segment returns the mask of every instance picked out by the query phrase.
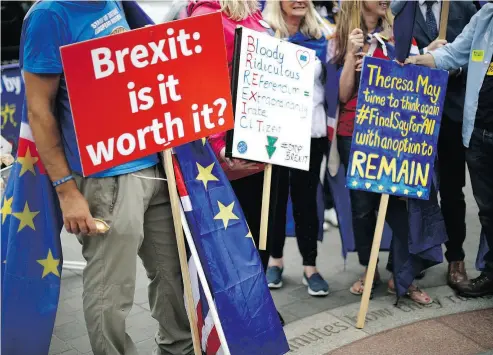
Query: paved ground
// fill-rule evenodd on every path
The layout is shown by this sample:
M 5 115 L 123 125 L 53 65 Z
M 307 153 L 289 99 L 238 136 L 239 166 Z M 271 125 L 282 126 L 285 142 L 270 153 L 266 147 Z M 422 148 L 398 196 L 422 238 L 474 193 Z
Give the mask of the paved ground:
M 375 298 L 371 301 L 367 324 L 362 331 L 354 327 L 355 319 L 359 306 L 359 297 L 351 295 L 347 290 L 362 271 L 355 255 L 350 255 L 345 264 L 341 256 L 340 238 L 337 229 L 332 229 L 326 234 L 324 242 L 319 245 L 318 268 L 330 284 L 331 294 L 325 298 L 312 298 L 301 283 L 302 271 L 300 258 L 294 238 L 288 238 L 285 250 L 285 287 L 272 292 L 276 305 L 288 324 L 284 328 L 291 347 L 291 352 L 295 354 L 320 355 L 357 341 L 353 346 L 343 347 L 344 354 L 357 354 L 375 339 L 377 344 L 385 339 L 402 339 L 402 332 L 415 334 L 418 338 L 412 338 L 431 345 L 417 348 L 413 354 L 424 354 L 421 349 L 436 349 L 432 345 L 439 339 L 435 337 L 418 337 L 432 331 L 436 336 L 445 322 L 454 336 L 458 333 L 471 332 L 479 323 L 465 323 L 458 318 L 441 318 L 437 320 L 429 320 L 410 328 L 394 328 L 419 321 L 457 313 L 493 307 L 493 298 L 470 300 L 457 297 L 445 284 L 446 263 L 433 267 L 419 283 L 437 301 L 428 307 L 420 307 L 408 301 L 403 301 L 398 307 L 394 307 L 395 298 L 386 295 L 386 288 L 382 286 L 376 290 Z M 50 353 L 68 355 L 91 354 L 82 312 L 82 273 L 64 270 L 62 277 L 62 289 L 59 308 Z M 157 323 L 150 317 L 146 286 L 147 281 L 143 268 L 139 265 L 134 305 L 127 322 L 127 328 L 142 354 L 150 354 L 153 346 L 153 336 Z M 475 277 L 474 263 L 479 242 L 480 227 L 477 216 L 477 209 L 469 189 L 467 195 L 467 211 L 468 235 L 465 245 L 466 265 L 471 275 Z M 80 246 L 72 235 L 62 235 L 62 241 L 65 260 L 82 261 Z M 477 354 L 493 347 L 492 341 L 482 343 L 471 338 L 470 354 Z M 480 313 L 475 319 L 488 319 L 491 328 L 492 314 Z M 381 253 L 381 265 L 385 265 L 388 253 Z M 382 266 L 380 270 L 384 278 L 388 275 Z M 375 350 L 365 354 L 383 353 Z M 381 331 L 389 331 L 377 336 Z M 477 344 L 475 349 L 471 343 Z
M 397 352 L 401 355 L 412 355 L 416 354 L 425 355 L 446 355 L 483 354 L 493 347 L 493 309 L 489 310 L 461 313 L 418 322 L 381 333 L 350 344 L 328 353 L 327 355 L 368 354 L 393 355 Z

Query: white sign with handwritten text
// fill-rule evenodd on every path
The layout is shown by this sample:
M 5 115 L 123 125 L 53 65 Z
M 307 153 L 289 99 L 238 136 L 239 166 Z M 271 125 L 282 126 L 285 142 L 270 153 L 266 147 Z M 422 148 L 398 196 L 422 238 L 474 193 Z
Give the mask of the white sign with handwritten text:
M 309 170 L 312 114 L 315 64 L 315 51 L 257 32 L 241 27 L 241 50 L 239 59 L 234 130 L 232 152 L 233 157 L 305 170 Z

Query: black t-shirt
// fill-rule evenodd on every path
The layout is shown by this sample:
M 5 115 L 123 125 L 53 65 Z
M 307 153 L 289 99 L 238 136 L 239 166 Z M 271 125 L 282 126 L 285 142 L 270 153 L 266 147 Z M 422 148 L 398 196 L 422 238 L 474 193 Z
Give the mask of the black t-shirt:
M 489 67 L 486 74 L 481 88 L 479 93 L 477 110 L 476 119 L 476 126 L 481 128 L 488 129 L 493 129 L 493 55 Z

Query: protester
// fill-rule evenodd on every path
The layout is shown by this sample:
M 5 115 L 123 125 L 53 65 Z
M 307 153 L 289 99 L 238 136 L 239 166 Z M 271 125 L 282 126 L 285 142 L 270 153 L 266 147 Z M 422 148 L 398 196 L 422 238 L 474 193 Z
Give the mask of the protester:
M 439 189 L 441 200 L 441 208 L 445 223 L 448 239 L 445 255 L 449 263 L 448 267 L 447 280 L 448 285 L 453 288 L 461 281 L 468 280 L 464 262 L 465 255 L 463 246 L 466 236 L 466 205 L 463 191 L 466 181 L 466 172 L 465 149 L 461 141 L 462 123 L 464 106 L 465 86 L 467 74 L 467 64 L 455 70 L 450 72 L 444 109 L 441 120 L 438 144 L 438 159 Z M 416 14 L 416 24 L 413 33 L 419 48 L 424 48 L 437 38 L 440 28 L 441 1 L 426 1 L 420 0 Z M 462 31 L 476 12 L 476 8 L 471 2 L 459 1 L 451 1 L 449 11 L 446 40 L 451 43 Z M 395 7 L 400 5 L 395 0 L 392 4 L 392 9 L 395 15 Z
M 308 288 L 308 293 L 313 296 L 326 296 L 329 292 L 329 286 L 316 269 L 317 245 L 319 230 L 319 221 L 317 215 L 317 191 L 320 180 L 320 170 L 323 156 L 327 151 L 328 147 L 326 135 L 326 114 L 324 104 L 323 67 L 326 60 L 327 40 L 323 35 L 312 2 L 307 0 L 293 1 L 268 1 L 264 11 L 264 18 L 280 37 L 299 45 L 315 50 L 316 54 L 315 69 L 315 80 L 313 104 L 309 171 L 279 167 L 278 201 L 275 216 L 275 225 L 271 239 L 271 256 L 267 273 L 267 280 L 270 288 L 282 288 L 283 252 L 286 235 L 285 231 L 288 196 L 291 194 L 298 246 L 303 258 L 304 271 L 302 281 Z
M 338 5 L 336 1 L 312 1 L 318 14 L 318 18 L 321 23 L 323 33 L 327 40 L 333 39 L 335 34 L 338 9 Z M 325 231 L 329 230 L 330 225 L 337 228 L 339 225 L 337 214 L 335 207 L 333 198 L 329 188 L 328 173 L 326 169 L 323 169 L 324 183 L 323 182 L 324 192 L 324 217 L 323 230 Z M 329 151 L 327 150 L 324 154 L 326 157 L 326 162 L 328 162 L 328 155 Z M 327 52 L 330 53 L 332 49 L 327 47 Z M 334 40 L 327 43 L 333 44 Z
M 407 58 L 406 63 L 422 65 L 451 71 L 456 70 L 462 66 L 468 65 L 468 71 L 462 132 L 463 143 L 465 147 L 465 158 L 469 169 L 472 188 L 479 210 L 479 218 L 489 249 L 484 258 L 485 268 L 479 277 L 471 280 L 465 280 L 457 284 L 456 288 L 461 295 L 473 297 L 493 294 L 493 166 L 492 162 L 493 150 L 493 4 L 490 2 L 482 7 L 454 41 L 441 48 L 423 55 Z
M 264 174 L 264 164 L 250 162 L 239 159 L 233 159 L 226 157 L 226 132 L 211 135 L 208 139 L 226 174 L 240 203 L 249 227 L 255 245 L 259 245 L 261 215 L 262 197 Z M 215 12 L 220 10 L 222 14 L 228 64 L 231 76 L 233 63 L 234 47 L 234 38 L 235 30 L 238 25 L 260 32 L 268 33 L 271 28 L 263 19 L 258 1 L 226 0 L 215 1 L 203 0 L 190 2 L 187 11 L 189 16 L 197 16 Z M 269 243 L 267 243 L 267 250 L 259 250 L 264 270 L 266 270 L 269 257 Z M 275 210 L 276 200 L 276 192 L 274 188 L 271 192 L 271 212 Z M 274 219 L 269 217 L 269 230 L 272 230 Z M 283 318 L 279 315 L 282 324 L 284 324 Z
M 342 1 L 340 18 L 337 26 L 335 54 L 333 60 L 340 68 L 339 92 L 340 110 L 336 131 L 337 137 L 337 146 L 342 162 L 347 170 L 349 160 L 354 124 L 358 90 L 359 77 L 364 55 L 393 60 L 392 27 L 392 19 L 389 9 L 390 1 L 377 2 L 373 1 Z M 376 225 L 376 215 L 380 199 L 379 194 L 357 190 L 350 190 L 354 236 L 360 264 L 367 268 L 369 261 L 373 237 Z M 396 197 L 391 196 L 389 200 L 389 206 L 386 219 L 393 231 L 393 239 L 397 238 L 402 241 L 408 241 L 409 232 L 408 214 L 406 201 Z M 414 285 L 410 285 L 407 294 L 413 301 L 423 304 L 428 304 L 432 302 L 431 297 Z M 356 295 L 362 295 L 364 288 L 365 275 L 355 282 L 350 288 L 350 292 Z M 393 272 L 393 251 L 391 246 L 387 267 L 388 272 Z M 395 293 L 394 281 L 391 277 L 388 283 L 388 293 Z M 374 286 L 380 282 L 380 276 L 377 269 L 375 273 Z M 432 49 L 438 44 L 434 43 L 427 48 Z
M 70 233 L 76 234 L 82 245 L 82 252 L 87 264 L 83 273 L 83 308 L 92 349 L 95 355 L 137 354 L 136 347 L 125 329 L 125 321 L 133 305 L 137 264 L 136 255 L 141 257 L 149 279 L 149 302 L 152 316 L 159 322 L 159 329 L 155 338 L 159 354 L 191 354 L 193 350 L 189 324 L 184 304 L 183 287 L 167 186 L 160 179 L 164 178 L 163 167 L 156 154 L 124 164 L 86 178 L 81 176 L 81 167 L 66 84 L 59 50 L 61 46 L 130 30 L 120 3 L 116 1 L 94 2 L 59 2 L 45 1 L 35 3 L 24 20 L 21 43 L 21 67 L 24 72 L 27 102 L 23 115 L 27 114 L 40 157 L 57 192 L 66 230 Z M 95 218 L 102 219 L 110 225 L 110 230 L 103 235 L 96 235 Z M 107 19 L 110 11 L 115 17 Z

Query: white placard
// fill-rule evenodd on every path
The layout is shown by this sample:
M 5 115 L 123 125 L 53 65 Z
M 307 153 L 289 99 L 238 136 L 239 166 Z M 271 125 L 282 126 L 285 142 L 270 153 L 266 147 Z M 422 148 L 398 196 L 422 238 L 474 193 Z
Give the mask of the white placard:
M 315 51 L 242 27 L 241 48 L 236 98 L 235 119 L 232 152 L 233 157 L 305 170 L 309 170 L 312 114 L 315 64 Z

